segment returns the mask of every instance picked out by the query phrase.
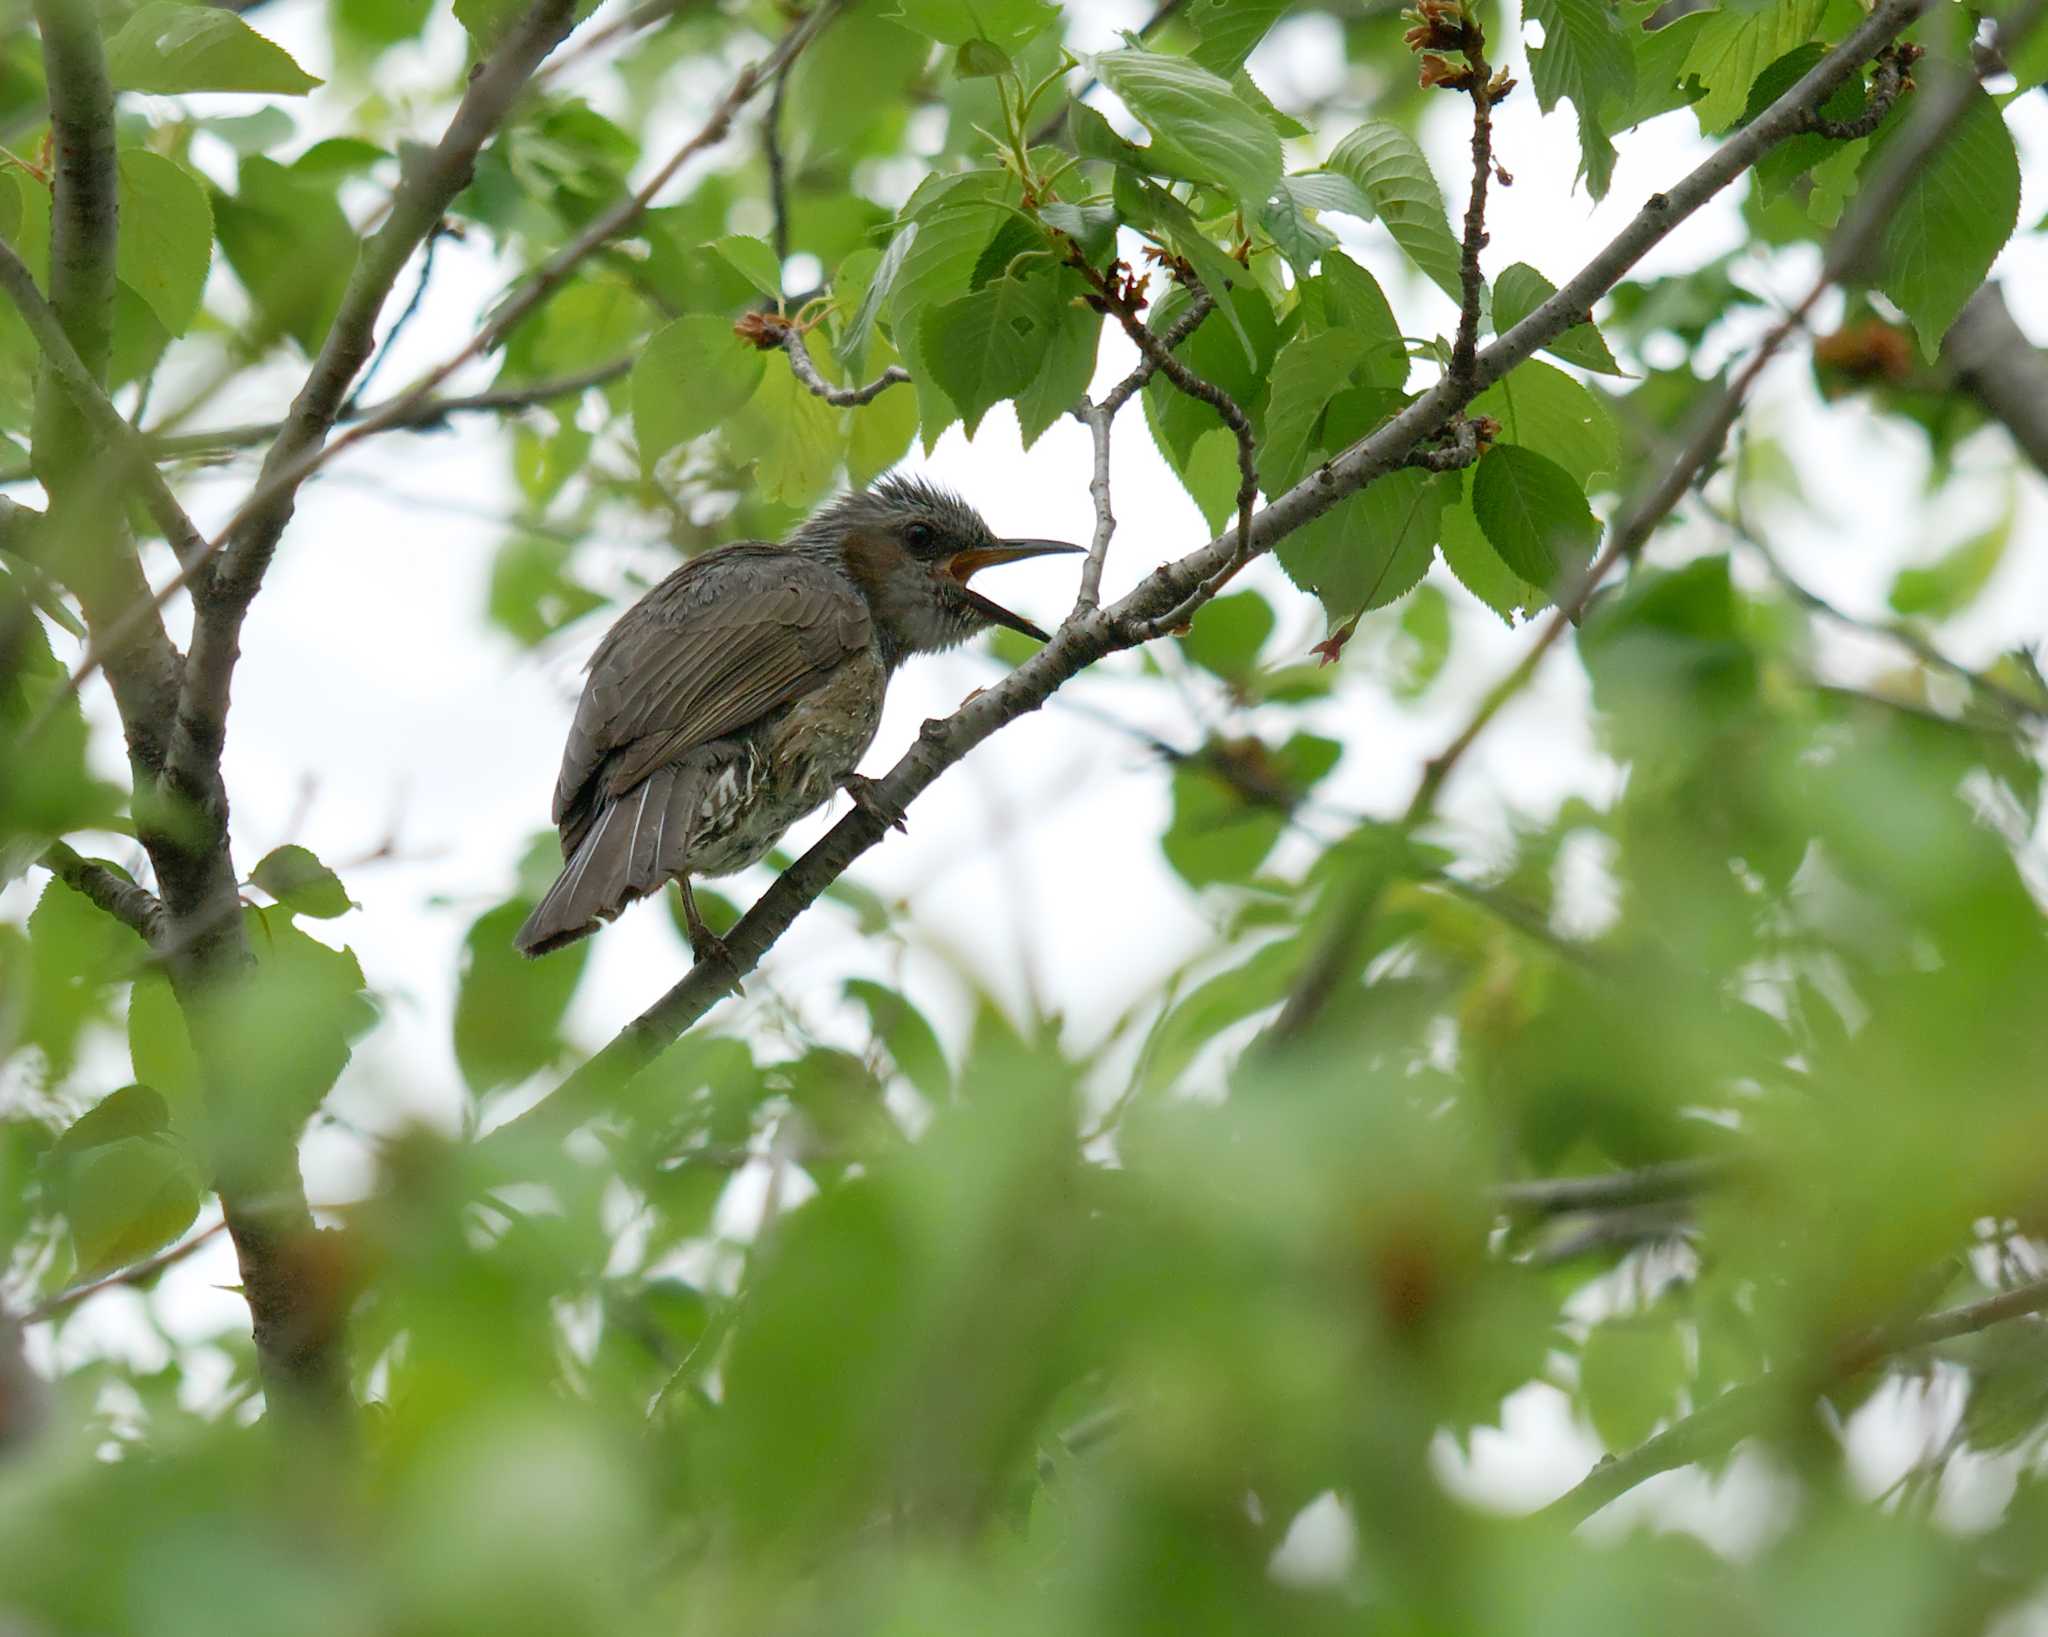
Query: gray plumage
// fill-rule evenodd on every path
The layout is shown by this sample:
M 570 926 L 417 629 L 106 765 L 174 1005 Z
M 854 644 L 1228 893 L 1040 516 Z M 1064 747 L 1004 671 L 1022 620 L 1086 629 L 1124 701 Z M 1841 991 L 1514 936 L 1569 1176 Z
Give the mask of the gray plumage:
M 784 546 L 747 541 L 710 551 L 675 570 L 623 614 L 595 651 L 566 747 L 552 807 L 566 861 L 561 875 L 516 935 L 517 948 L 536 956 L 580 938 L 671 879 L 678 880 L 699 955 L 717 949 L 697 914 L 688 878 L 732 874 L 764 857 L 790 825 L 844 787 L 867 799 L 854 770 L 874 737 L 890 673 L 907 654 L 949 648 L 996 621 L 1044 638 L 1036 628 L 968 588 L 966 578 L 983 565 L 1071 547 L 1043 541 L 999 542 L 964 500 L 916 480 L 886 479 L 869 491 L 845 496 L 806 521 Z

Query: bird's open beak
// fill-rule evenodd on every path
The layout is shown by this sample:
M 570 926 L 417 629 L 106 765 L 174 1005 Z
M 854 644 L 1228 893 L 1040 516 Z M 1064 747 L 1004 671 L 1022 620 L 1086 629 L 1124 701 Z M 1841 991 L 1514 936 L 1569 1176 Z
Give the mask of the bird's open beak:
M 943 565 L 943 571 L 959 583 L 968 602 L 990 620 L 1042 642 L 1049 641 L 1048 634 L 1035 624 L 968 587 L 969 578 L 983 568 L 1023 560 L 1042 555 L 1083 553 L 1086 548 L 1059 541 L 1024 539 L 1000 542 L 992 547 L 964 550 L 953 554 Z

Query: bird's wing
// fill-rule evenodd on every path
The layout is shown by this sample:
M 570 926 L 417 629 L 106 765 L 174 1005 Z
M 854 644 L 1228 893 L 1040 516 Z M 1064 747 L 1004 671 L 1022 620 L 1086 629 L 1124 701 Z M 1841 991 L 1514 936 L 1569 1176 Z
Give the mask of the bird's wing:
M 850 583 L 828 566 L 783 550 L 747 545 L 705 554 L 671 575 L 624 615 L 597 650 L 568 740 L 553 807 L 558 824 L 589 795 L 613 796 L 635 787 L 654 769 L 700 745 L 737 731 L 817 685 L 840 663 L 870 646 L 871 623 L 867 605 Z

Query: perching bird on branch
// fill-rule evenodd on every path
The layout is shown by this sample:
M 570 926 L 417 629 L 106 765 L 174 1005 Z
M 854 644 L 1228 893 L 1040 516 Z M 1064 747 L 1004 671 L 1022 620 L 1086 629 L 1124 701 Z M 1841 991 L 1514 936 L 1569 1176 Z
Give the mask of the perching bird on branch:
M 877 816 L 898 823 L 854 770 L 877 730 L 889 678 L 906 655 L 952 648 L 994 622 L 1044 641 L 1041 629 L 969 588 L 979 568 L 1082 547 L 1044 540 L 999 540 L 960 498 L 914 479 L 890 478 L 821 509 L 784 546 L 745 541 L 707 552 L 670 574 L 622 616 L 597 648 L 568 740 L 552 807 L 565 859 L 564 871 L 516 935 L 517 948 L 535 956 L 575 941 L 674 879 L 698 959 L 722 957 L 724 945 L 703 925 L 689 878 L 731 874 L 761 859 L 792 824 L 842 789 Z

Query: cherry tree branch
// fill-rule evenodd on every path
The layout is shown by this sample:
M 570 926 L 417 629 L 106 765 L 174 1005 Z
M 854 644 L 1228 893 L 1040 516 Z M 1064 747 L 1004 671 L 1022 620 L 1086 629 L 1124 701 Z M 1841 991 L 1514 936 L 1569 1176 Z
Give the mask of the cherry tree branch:
M 901 365 L 890 364 L 873 382 L 857 387 L 834 387 L 825 381 L 810 355 L 798 326 L 767 315 L 754 315 L 763 334 L 773 337 L 769 344 L 784 351 L 796 380 L 814 395 L 837 408 L 860 407 L 870 403 L 890 386 L 909 382 L 912 376 Z
M 1576 1485 L 1537 1512 L 1538 1517 L 1573 1527 L 1653 1476 L 1726 1453 L 1766 1420 L 1771 1409 L 1783 1402 L 1789 1383 L 1774 1373 L 1725 1393 L 1622 1456 L 1604 1460 Z M 1984 1330 L 2002 1322 L 2048 1310 L 2048 1279 L 2024 1284 L 1981 1301 L 1940 1312 L 1860 1338 L 1836 1358 L 1836 1375 L 1845 1379 L 1861 1374 L 1892 1357 Z
M 1944 355 L 1962 385 L 1989 415 L 2002 423 L 2022 453 L 2042 472 L 2048 475 L 2048 353 L 2036 346 L 2016 324 L 1997 284 L 1988 282 L 1970 299 L 1944 342 Z
M 1399 467 L 1423 440 L 1441 434 L 1474 394 L 1586 319 L 1594 302 L 1648 251 L 1779 142 L 1803 129 L 1804 115 L 1909 25 L 1932 0 L 1884 0 L 1877 9 L 1781 97 L 1667 193 L 1653 196 L 1633 220 L 1562 289 L 1476 355 L 1470 390 L 1447 379 L 1256 513 L 1247 531 L 1252 554 L 1262 553 L 1372 480 Z M 726 960 L 699 964 L 535 1107 L 487 1138 L 493 1148 L 567 1129 L 610 1104 L 619 1088 L 736 986 L 805 909 L 888 830 L 868 809 L 857 806 L 775 881 L 725 938 Z M 899 813 L 945 771 L 1000 728 L 1040 707 L 1063 683 L 1107 654 L 1136 645 L 1149 623 L 1175 610 L 1239 558 L 1240 530 L 1233 529 L 1148 575 L 1115 605 L 1071 614 L 1044 648 L 994 687 L 976 692 L 950 716 L 926 721 L 916 741 L 878 785 L 879 808 Z M 1600 571 L 1623 554 L 1630 531 L 1618 531 Z
M 60 840 L 47 847 L 37 861 L 66 885 L 139 934 L 145 941 L 154 943 L 162 924 L 163 906 L 153 894 L 102 863 L 85 858 Z

